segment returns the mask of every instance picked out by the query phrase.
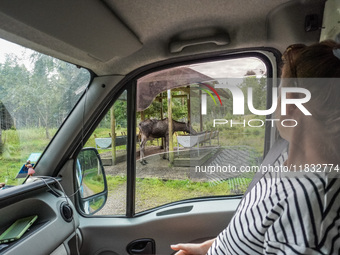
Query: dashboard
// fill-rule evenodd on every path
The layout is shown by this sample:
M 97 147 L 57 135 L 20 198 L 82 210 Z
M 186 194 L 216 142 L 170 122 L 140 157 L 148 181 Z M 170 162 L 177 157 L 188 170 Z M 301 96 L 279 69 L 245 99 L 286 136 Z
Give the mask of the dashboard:
M 43 255 L 50 254 L 55 255 L 72 254 L 76 254 L 82 243 L 82 238 L 79 229 L 79 219 L 72 203 L 61 191 L 56 188 L 60 179 L 44 179 L 3 190 L 1 190 L 0 207 L 0 233 L 2 233 L 18 219 L 34 215 L 39 216 L 33 224 L 25 233 L 21 238 L 16 241 L 0 244 L 0 254 L 28 254 Z

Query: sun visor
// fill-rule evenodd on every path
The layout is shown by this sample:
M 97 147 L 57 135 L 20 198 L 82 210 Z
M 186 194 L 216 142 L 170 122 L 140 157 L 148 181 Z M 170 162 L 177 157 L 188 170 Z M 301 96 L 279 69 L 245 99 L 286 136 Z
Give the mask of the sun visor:
M 133 32 L 115 16 L 115 14 L 100 1 L 84 0 L 51 0 L 45 1 L 27 0 L 23 1 L 17 0 L 0 1 L 0 12 L 24 24 L 74 47 L 103 62 L 105 62 L 115 57 L 121 57 L 129 55 L 135 52 L 141 48 L 142 44 Z M 18 28 L 17 35 L 20 36 L 20 28 Z

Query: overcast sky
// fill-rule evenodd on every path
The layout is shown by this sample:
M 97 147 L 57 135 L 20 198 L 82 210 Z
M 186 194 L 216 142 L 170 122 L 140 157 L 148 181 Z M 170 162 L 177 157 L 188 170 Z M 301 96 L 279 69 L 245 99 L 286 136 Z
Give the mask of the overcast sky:
M 4 63 L 6 54 L 8 54 L 12 53 L 16 55 L 20 58 L 25 55 L 24 59 L 25 58 L 27 58 L 26 56 L 30 54 L 31 50 L 23 47 L 19 45 L 12 43 L 2 39 L 0 39 L 0 63 Z M 23 60 L 28 69 L 30 64 L 29 61 L 30 60 L 25 59 L 26 60 Z
M 266 68 L 263 62 L 257 58 L 249 57 L 250 58 L 245 58 L 219 61 L 201 64 L 193 65 L 189 66 L 191 68 L 213 78 L 242 78 L 246 74 L 248 70 L 252 70 L 258 75 L 260 75 L 262 71 L 266 72 Z

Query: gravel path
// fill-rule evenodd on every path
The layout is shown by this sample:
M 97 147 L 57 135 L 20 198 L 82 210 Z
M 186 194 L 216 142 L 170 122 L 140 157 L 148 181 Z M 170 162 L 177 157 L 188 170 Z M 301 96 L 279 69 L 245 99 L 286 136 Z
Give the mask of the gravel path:
M 126 186 L 127 185 L 123 184 L 119 186 L 114 190 L 110 191 L 109 190 L 109 194 L 105 206 L 95 215 L 125 215 L 126 211 Z

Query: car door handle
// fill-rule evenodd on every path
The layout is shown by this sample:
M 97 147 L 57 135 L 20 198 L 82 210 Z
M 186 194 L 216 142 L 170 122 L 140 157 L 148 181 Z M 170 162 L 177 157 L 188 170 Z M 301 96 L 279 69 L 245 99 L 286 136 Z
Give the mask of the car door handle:
M 128 254 L 132 255 L 143 254 L 156 254 L 155 249 L 156 251 L 156 247 L 155 242 L 153 239 L 149 238 L 141 238 L 143 239 L 138 239 L 133 241 L 128 244 L 126 249 L 128 253 Z

